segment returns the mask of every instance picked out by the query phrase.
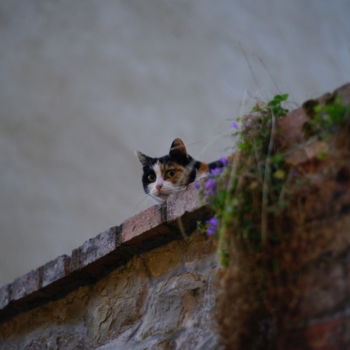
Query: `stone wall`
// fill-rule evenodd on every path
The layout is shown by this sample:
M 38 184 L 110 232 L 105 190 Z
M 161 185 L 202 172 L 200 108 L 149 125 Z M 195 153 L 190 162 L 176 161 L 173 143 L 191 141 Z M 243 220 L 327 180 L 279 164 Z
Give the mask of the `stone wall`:
M 196 222 L 209 217 L 207 205 L 199 201 L 195 187 L 191 184 L 186 191 L 173 195 L 164 206 L 154 206 L 125 221 L 122 225 L 113 227 L 89 240 L 70 254 L 61 256 L 0 288 L 0 350 L 23 349 L 97 349 L 101 350 L 150 349 L 212 350 L 221 349 L 218 327 L 223 326 L 215 323 L 215 302 L 219 289 L 216 282 L 218 269 L 215 252 L 215 239 L 196 232 Z M 305 199 L 315 203 L 315 207 L 307 206 L 316 216 L 319 225 L 315 231 L 315 246 L 323 230 L 327 230 L 329 240 L 301 277 L 309 281 L 301 296 L 301 304 L 285 338 L 283 349 L 309 349 L 320 350 L 345 349 L 350 344 L 349 331 L 350 290 L 349 279 L 350 271 L 349 204 L 350 173 L 347 160 L 339 169 L 330 165 L 333 184 L 322 196 L 322 200 L 312 201 L 310 196 Z M 285 144 L 297 144 L 305 116 L 300 108 L 288 114 L 280 126 Z M 312 149 L 298 149 L 291 155 L 290 162 L 303 163 L 314 156 Z M 346 103 L 350 103 L 350 84 L 336 90 Z M 326 221 L 322 211 L 325 207 L 329 216 Z M 307 249 L 309 258 L 313 250 L 313 245 Z M 229 305 L 233 305 L 236 300 L 229 300 Z
M 107 349 L 216 349 L 216 336 L 211 325 L 211 313 L 214 303 L 212 284 L 215 262 L 212 243 L 202 236 L 195 235 L 188 240 L 172 242 L 145 254 L 132 258 L 127 264 L 116 269 L 94 284 L 83 286 L 61 298 L 26 312 L 2 324 L 0 349 Z M 113 340 L 110 345 L 101 346 Z
M 0 328 L 0 350 L 19 349 L 195 349 L 217 349 L 217 339 L 212 322 L 212 318 L 215 295 L 213 287 L 213 281 L 216 264 L 214 242 L 199 233 L 188 231 L 194 221 L 206 216 L 205 208 L 191 212 L 190 203 L 200 207 L 191 189 L 170 201 L 167 208 L 155 206 L 126 221 L 121 227 L 108 230 L 72 252 L 71 256 L 60 257 L 37 270 L 33 271 L 1 289 L 2 317 Z M 174 217 L 183 217 L 186 239 L 180 239 Z M 162 239 L 165 232 L 169 235 Z M 188 201 L 189 195 L 194 200 Z

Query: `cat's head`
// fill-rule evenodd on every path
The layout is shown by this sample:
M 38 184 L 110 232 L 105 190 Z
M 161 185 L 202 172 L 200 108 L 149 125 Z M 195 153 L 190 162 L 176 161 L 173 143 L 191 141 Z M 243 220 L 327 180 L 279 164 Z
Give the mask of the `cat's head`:
M 195 181 L 197 162 L 191 156 L 187 154 L 186 147 L 181 139 L 177 138 L 172 142 L 169 153 L 163 157 L 155 158 L 148 156 L 140 152 L 136 153 L 143 167 L 143 173 L 142 180 L 144 191 L 157 201 L 160 203 L 166 200 L 166 199 L 170 194 L 184 190 L 189 183 Z

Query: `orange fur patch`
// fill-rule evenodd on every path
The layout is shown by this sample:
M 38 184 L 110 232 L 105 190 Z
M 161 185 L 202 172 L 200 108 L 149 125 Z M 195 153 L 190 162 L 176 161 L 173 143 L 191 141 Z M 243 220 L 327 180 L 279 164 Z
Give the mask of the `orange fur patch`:
M 186 182 L 188 177 L 187 170 L 186 168 L 175 163 L 168 163 L 166 164 L 161 164 L 160 167 L 161 173 L 164 180 L 168 181 L 174 184 L 182 184 Z M 169 177 L 168 178 L 166 174 L 168 170 L 174 170 L 175 174 L 173 176 Z
M 200 175 L 200 176 L 204 174 L 207 174 L 209 171 L 209 167 L 207 163 L 202 162 L 201 161 L 200 166 L 198 170 L 198 175 Z

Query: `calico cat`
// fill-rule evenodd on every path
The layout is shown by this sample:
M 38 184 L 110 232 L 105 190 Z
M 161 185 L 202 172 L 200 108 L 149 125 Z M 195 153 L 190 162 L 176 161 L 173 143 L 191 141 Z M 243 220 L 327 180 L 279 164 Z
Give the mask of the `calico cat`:
M 161 203 L 165 201 L 170 194 L 184 190 L 189 184 L 208 174 L 213 168 L 221 168 L 225 166 L 225 162 L 220 160 L 209 163 L 200 162 L 192 158 L 187 152 L 185 145 L 181 139 L 176 138 L 172 143 L 168 154 L 162 157 L 150 157 L 138 151 L 137 155 L 143 167 L 143 171 L 142 182 L 145 193 L 151 196 L 156 202 Z

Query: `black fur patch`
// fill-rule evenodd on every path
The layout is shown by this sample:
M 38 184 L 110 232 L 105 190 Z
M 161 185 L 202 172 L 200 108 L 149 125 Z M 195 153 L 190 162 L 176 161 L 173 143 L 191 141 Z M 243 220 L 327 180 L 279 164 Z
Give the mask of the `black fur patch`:
M 223 162 L 219 160 L 215 161 L 214 161 L 208 164 L 209 170 L 209 171 L 213 169 L 219 168 L 223 168 L 225 166 Z
M 189 179 L 188 184 L 194 182 L 196 178 L 198 169 L 200 168 L 200 162 L 196 161 L 195 160 L 189 177 Z

